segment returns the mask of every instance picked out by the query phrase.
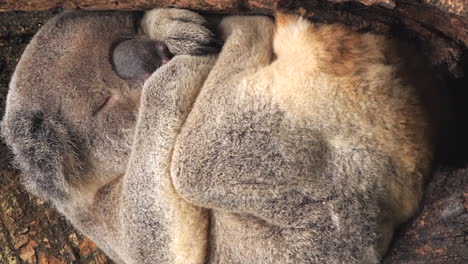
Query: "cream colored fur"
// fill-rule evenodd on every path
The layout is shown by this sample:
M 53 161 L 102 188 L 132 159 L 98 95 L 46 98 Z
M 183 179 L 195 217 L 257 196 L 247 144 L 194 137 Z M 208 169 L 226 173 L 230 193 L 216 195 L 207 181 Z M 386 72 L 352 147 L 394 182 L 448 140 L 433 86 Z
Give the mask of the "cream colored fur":
M 421 107 L 420 89 L 427 89 L 427 94 L 431 91 L 430 87 L 419 88 L 413 87 L 400 78 L 395 78 L 399 65 L 386 63 L 389 45 L 397 45 L 380 36 L 354 33 L 338 25 L 330 25 L 316 26 L 299 17 L 280 15 L 274 40 L 274 51 L 279 57 L 268 70 L 276 81 L 271 91 L 275 99 L 294 118 L 305 120 L 310 119 L 317 120 L 326 116 L 329 122 L 323 123 L 340 124 L 336 129 L 346 131 L 353 127 L 351 133 L 361 134 L 360 138 L 352 138 L 354 144 L 365 146 L 370 145 L 397 158 L 403 171 L 416 177 L 412 179 L 395 179 L 399 181 L 407 181 L 407 190 L 403 190 L 393 182 L 389 182 L 390 193 L 395 196 L 395 200 L 400 200 L 398 212 L 403 220 L 411 216 L 418 206 L 422 191 L 421 184 L 424 171 L 419 168 L 427 168 L 431 158 L 431 149 L 426 146 L 431 139 L 433 131 L 428 123 L 427 110 Z M 329 134 L 329 140 L 338 144 L 346 144 L 342 131 L 339 135 Z M 388 107 L 384 108 L 375 101 L 385 100 Z M 427 78 L 427 76 L 414 76 L 413 78 Z M 294 58 L 294 64 L 290 64 L 290 58 Z M 408 143 L 401 145 L 402 141 Z

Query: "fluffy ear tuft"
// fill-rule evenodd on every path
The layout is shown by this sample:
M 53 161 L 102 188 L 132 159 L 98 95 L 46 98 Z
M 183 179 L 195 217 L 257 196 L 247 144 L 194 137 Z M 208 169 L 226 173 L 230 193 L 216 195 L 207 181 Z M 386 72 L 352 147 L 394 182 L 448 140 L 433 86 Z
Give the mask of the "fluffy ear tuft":
M 57 119 L 47 115 L 40 111 L 30 111 L 26 110 L 22 111 L 7 112 L 1 125 L 2 135 L 13 152 L 15 165 L 21 170 L 23 183 L 28 190 L 44 199 L 52 202 L 56 205 L 65 203 L 70 198 L 69 169 L 67 165 L 73 157 L 73 151 L 74 147 L 69 134 L 64 124 L 59 122 Z
M 299 16 L 295 15 L 287 14 L 279 12 L 277 12 L 275 16 L 276 28 L 277 30 L 281 30 L 283 26 L 284 27 L 288 25 L 296 23 L 299 19 Z
M 273 47 L 275 54 L 279 57 L 283 57 L 289 60 L 292 58 L 296 59 L 307 58 L 312 55 L 310 47 L 312 39 L 314 35 L 312 31 L 312 24 L 308 22 L 308 20 L 296 15 L 292 15 L 280 13 L 277 13 L 275 19 L 276 23 L 275 32 L 273 40 Z

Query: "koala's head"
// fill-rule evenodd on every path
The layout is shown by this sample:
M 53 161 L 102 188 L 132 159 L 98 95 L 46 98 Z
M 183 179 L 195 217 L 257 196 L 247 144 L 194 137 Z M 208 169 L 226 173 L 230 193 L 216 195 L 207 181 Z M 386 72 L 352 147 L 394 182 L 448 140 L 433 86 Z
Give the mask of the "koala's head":
M 114 48 L 123 41 L 137 36 L 139 21 L 141 14 L 137 12 L 80 12 L 67 12 L 51 20 L 38 32 L 24 52 L 11 81 L 6 110 L 2 123 L 2 135 L 15 154 L 15 163 L 21 168 L 24 183 L 30 191 L 58 204 L 63 203 L 72 195 L 97 188 L 124 173 L 131 147 L 143 81 L 123 78 L 116 71 L 113 59 Z M 143 70 L 153 70 L 162 62 L 156 62 Z M 127 62 L 120 62 L 119 67 Z

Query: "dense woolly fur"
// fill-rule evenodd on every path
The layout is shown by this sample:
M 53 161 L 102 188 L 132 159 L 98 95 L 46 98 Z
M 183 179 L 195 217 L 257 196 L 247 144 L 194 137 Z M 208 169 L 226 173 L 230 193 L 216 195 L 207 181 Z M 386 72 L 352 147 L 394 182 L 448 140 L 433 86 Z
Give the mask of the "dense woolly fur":
M 173 156 L 172 169 L 176 190 L 186 199 L 196 205 L 211 209 L 210 250 L 209 263 L 377 263 L 386 251 L 395 227 L 415 212 L 422 193 L 423 178 L 428 172 L 432 157 L 432 124 L 422 99 L 431 89 L 430 83 L 406 79 L 402 73 L 409 67 L 397 55 L 394 43 L 380 36 L 355 33 L 340 25 L 315 25 L 300 17 L 278 14 L 275 24 L 265 17 L 229 17 L 224 19 L 220 26 L 225 38 L 225 44 L 180 133 Z M 429 74 L 415 73 L 412 78 L 428 79 Z
M 64 167 L 71 163 L 70 161 L 76 160 L 74 156 L 73 144 L 65 127 L 61 124 L 44 116 L 43 112 L 26 109 L 25 110 L 16 112 L 2 123 L 2 129 L 3 135 L 6 141 L 11 143 L 10 145 L 16 158 L 17 166 L 23 169 L 23 183 L 29 191 L 35 194 L 43 194 L 47 199 L 52 201 L 57 200 L 62 202 L 70 198 L 70 188 L 69 183 L 71 175 L 66 176 L 60 173 L 63 169 L 72 172 L 76 170 L 72 166 Z M 60 175 L 60 177 L 54 177 L 54 175 Z
M 218 56 L 202 55 L 218 50 L 220 41 L 215 39 L 203 17 L 190 11 L 173 9 L 155 9 L 142 15 L 137 12 L 66 12 L 47 23 L 30 43 L 20 61 L 11 82 L 5 115 L 2 121 L 2 136 L 13 151 L 25 185 L 29 191 L 49 201 L 79 229 L 91 238 L 117 263 L 167 263 L 190 264 L 239 263 L 378 263 L 386 251 L 396 227 L 415 212 L 422 192 L 423 182 L 431 164 L 435 122 L 426 109 L 432 93 L 431 81 L 416 56 L 401 55 L 398 42 L 371 34 L 359 34 L 339 25 L 317 25 L 297 16 L 278 14 L 274 21 L 266 17 L 224 17 L 218 29 L 225 44 Z M 146 81 L 124 80 L 117 75 L 108 55 L 121 39 L 140 39 L 162 40 L 176 56 L 158 69 Z

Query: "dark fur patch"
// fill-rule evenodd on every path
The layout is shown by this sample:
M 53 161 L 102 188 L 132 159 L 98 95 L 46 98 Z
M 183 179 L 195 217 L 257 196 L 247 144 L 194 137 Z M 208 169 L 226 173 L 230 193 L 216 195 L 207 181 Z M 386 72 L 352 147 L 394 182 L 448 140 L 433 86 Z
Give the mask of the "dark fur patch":
M 39 195 L 46 200 L 64 200 L 68 198 L 69 194 L 69 187 L 64 174 L 66 161 L 70 158 L 69 151 L 72 145 L 69 135 L 64 124 L 49 116 L 40 111 L 28 111 L 24 112 L 18 111 L 6 117 L 2 124 L 2 134 L 6 142 L 10 147 L 15 155 L 14 163 L 22 172 L 22 180 L 27 189 L 34 193 Z

